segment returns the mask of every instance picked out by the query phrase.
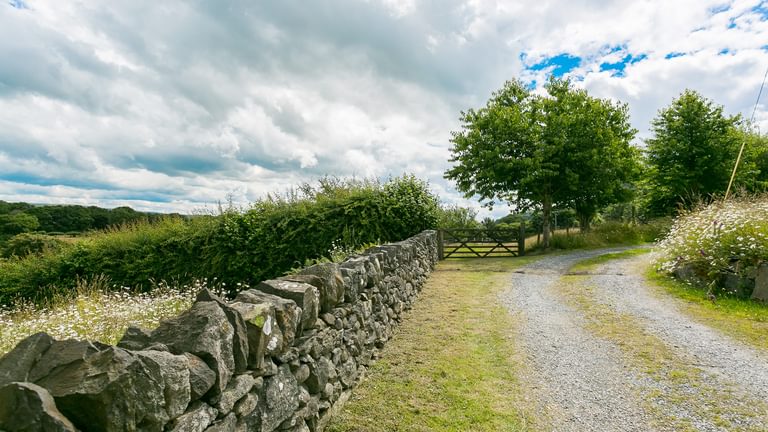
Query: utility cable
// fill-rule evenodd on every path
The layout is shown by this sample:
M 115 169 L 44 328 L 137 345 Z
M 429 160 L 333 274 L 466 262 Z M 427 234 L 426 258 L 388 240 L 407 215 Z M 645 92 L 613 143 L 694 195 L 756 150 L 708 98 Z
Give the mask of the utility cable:
M 727 201 L 740 161 L 741 160 L 746 143 L 747 139 L 744 139 L 740 148 L 740 150 L 732 172 L 725 196 L 723 201 Z M 753 123 L 755 115 L 763 90 L 766 81 L 766 77 L 768 77 L 768 68 L 767 68 L 759 90 L 758 94 L 749 123 L 750 127 Z

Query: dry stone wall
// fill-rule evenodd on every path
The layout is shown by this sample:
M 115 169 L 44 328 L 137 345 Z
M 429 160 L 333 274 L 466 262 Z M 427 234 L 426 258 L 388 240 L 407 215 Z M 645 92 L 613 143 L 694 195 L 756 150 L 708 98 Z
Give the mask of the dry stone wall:
M 330 263 L 314 265 L 296 274 L 262 282 L 254 288 L 240 292 L 233 301 L 226 301 L 203 289 L 190 309 L 150 331 L 130 327 L 117 346 L 77 340 L 56 341 L 43 332 L 29 337 L 0 359 L 0 430 L 11 431 L 262 431 L 322 431 L 390 337 L 403 312 L 409 308 L 438 259 L 435 231 L 426 231 L 403 242 L 374 247 L 339 264 Z

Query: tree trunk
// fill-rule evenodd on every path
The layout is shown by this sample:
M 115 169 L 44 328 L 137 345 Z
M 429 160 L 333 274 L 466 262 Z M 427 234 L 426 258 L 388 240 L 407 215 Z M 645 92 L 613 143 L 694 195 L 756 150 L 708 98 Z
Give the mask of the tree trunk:
M 580 231 L 580 232 L 585 233 L 590 231 L 591 227 L 590 223 L 592 218 L 588 215 L 579 215 Z
M 552 205 L 552 200 L 550 196 L 545 196 L 542 202 L 543 206 L 542 211 L 542 216 L 543 220 L 542 222 L 543 240 L 543 248 L 548 249 L 550 245 L 550 217 Z

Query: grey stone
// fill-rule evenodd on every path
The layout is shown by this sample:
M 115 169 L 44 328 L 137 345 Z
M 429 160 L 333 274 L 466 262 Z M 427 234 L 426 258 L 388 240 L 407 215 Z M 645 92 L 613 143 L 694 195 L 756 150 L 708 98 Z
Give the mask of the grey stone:
M 53 343 L 53 339 L 47 333 L 38 333 L 25 338 L 20 342 L 9 352 L 0 358 L 0 386 L 13 382 L 27 381 L 29 373 L 34 366 Z
M 320 298 L 320 310 L 327 313 L 344 300 L 345 287 L 343 278 L 337 264 L 333 263 L 320 263 L 301 270 L 300 275 L 309 275 L 318 277 L 319 281 L 312 279 L 305 282 L 312 284 L 319 290 Z M 318 283 L 318 285 L 313 284 Z
M 335 395 L 335 388 L 332 383 L 326 383 L 323 389 L 322 394 L 322 398 L 326 400 L 333 400 Z
M 116 347 L 110 347 L 104 350 L 89 355 L 83 359 L 78 359 L 57 367 L 36 383 L 47 389 L 54 398 L 60 411 L 69 418 L 76 427 L 85 431 L 119 431 L 139 429 L 158 432 L 170 418 L 167 408 L 173 411 L 183 396 L 176 386 L 169 386 L 165 380 L 177 379 L 178 375 L 162 375 L 152 366 L 148 367 L 146 358 Z M 178 357 L 180 365 L 172 368 L 177 371 L 185 370 L 185 357 Z M 169 404 L 166 400 L 166 390 L 172 393 Z M 158 356 L 173 356 L 167 353 L 151 352 Z M 163 363 L 173 363 L 172 359 L 163 359 Z M 49 351 L 55 348 L 55 343 Z
M 183 355 L 187 358 L 188 362 L 189 379 L 190 387 L 191 400 L 198 400 L 212 388 L 216 381 L 216 374 L 202 359 L 190 353 L 184 353 Z
M 270 294 L 261 291 L 250 289 L 239 293 L 235 300 L 237 302 L 257 304 L 268 303 L 274 307 L 276 321 L 282 335 L 282 350 L 275 353 L 278 353 L 291 347 L 295 338 L 299 335 L 301 329 L 300 325 L 301 321 L 302 311 L 295 301 Z M 276 352 L 271 349 L 270 345 L 273 341 L 269 340 L 267 348 L 267 353 Z
M 237 423 L 237 417 L 231 413 L 222 419 L 216 422 L 210 426 L 204 431 L 208 432 L 235 432 Z
M 357 365 L 353 357 L 349 357 L 338 370 L 338 376 L 340 381 L 345 389 L 353 386 L 358 376 Z
M 36 431 L 55 432 L 76 431 L 75 426 L 59 412 L 51 395 L 43 388 L 32 383 L 20 382 L 13 382 L 0 387 L 0 428 L 6 432 Z
M 249 430 L 264 432 L 270 432 L 274 430 L 297 410 L 299 405 L 299 387 L 287 364 L 282 365 L 279 369 L 277 374 L 266 379 L 260 395 L 257 408 L 249 415 L 242 417 Z
M 248 356 L 249 352 L 248 337 L 245 320 L 237 310 L 232 308 L 223 300 L 211 292 L 208 288 L 200 290 L 196 297 L 196 302 L 203 302 L 212 301 L 218 304 L 225 314 L 234 331 L 232 343 L 235 366 L 234 373 L 238 374 L 245 372 L 248 366 Z
M 263 367 L 264 356 L 268 354 L 277 354 L 283 350 L 283 337 L 282 332 L 277 324 L 275 314 L 275 307 L 270 303 L 251 303 L 235 302 L 230 304 L 230 307 L 238 311 L 245 321 L 248 340 L 249 354 L 249 369 L 259 369 Z
M 755 282 L 755 286 L 753 292 L 752 290 L 751 298 L 757 300 L 764 301 L 768 301 L 768 263 L 763 263 L 758 266 Z
M 232 379 L 224 392 L 217 398 L 214 406 L 222 413 L 227 413 L 231 411 L 238 400 L 242 398 L 251 391 L 256 380 L 250 375 L 244 374 L 236 376 Z
M 336 318 L 333 314 L 329 313 L 323 313 L 321 317 L 324 322 L 329 326 L 334 326 L 336 319 Z
M 316 394 L 322 392 L 330 379 L 336 378 L 336 373 L 334 365 L 330 360 L 325 357 L 320 357 L 317 361 L 311 362 L 308 364 L 310 371 L 309 377 L 304 382 L 311 394 Z
M 189 358 L 183 355 L 174 355 L 168 352 L 147 350 L 135 353 L 150 372 L 152 377 L 163 385 L 164 406 L 168 419 L 172 420 L 184 413 L 191 400 Z
M 123 336 L 117 345 L 118 347 L 130 350 L 143 350 L 151 344 L 151 332 L 141 328 L 133 326 L 129 326 L 126 330 Z
M 26 381 L 38 383 L 38 381 L 59 368 L 64 367 L 74 362 L 78 362 L 82 361 L 89 356 L 100 351 L 95 345 L 87 341 L 70 340 L 54 341 L 35 364 L 35 365 L 30 371 Z
M 186 412 L 172 422 L 169 428 L 170 432 L 203 432 L 214 420 L 219 412 L 216 409 L 198 401 L 190 405 Z
M 739 297 L 745 297 L 749 295 L 753 291 L 751 285 L 747 279 L 732 273 L 728 273 L 723 276 L 723 284 L 728 293 L 735 295 Z
M 235 370 L 233 350 L 233 342 L 234 330 L 222 308 L 214 301 L 196 302 L 191 308 L 175 318 L 162 322 L 157 329 L 152 332 L 152 342 L 165 343 L 174 354 L 191 353 L 201 358 L 216 374 L 216 382 L 209 392 L 209 397 L 214 397 L 220 394 L 226 387 Z
M 238 401 L 233 408 L 233 412 L 239 417 L 245 416 L 253 412 L 256 407 L 257 407 L 259 399 L 256 393 L 251 392 Z
M 294 375 L 296 379 L 299 384 L 303 383 L 309 378 L 310 374 L 310 368 L 306 364 L 302 364 L 295 370 Z
M 319 309 L 319 293 L 317 288 L 309 284 L 298 282 L 283 280 L 268 280 L 262 282 L 254 288 L 257 290 L 284 298 L 292 300 L 302 309 L 301 324 L 301 329 L 308 329 L 313 327 L 318 317 Z

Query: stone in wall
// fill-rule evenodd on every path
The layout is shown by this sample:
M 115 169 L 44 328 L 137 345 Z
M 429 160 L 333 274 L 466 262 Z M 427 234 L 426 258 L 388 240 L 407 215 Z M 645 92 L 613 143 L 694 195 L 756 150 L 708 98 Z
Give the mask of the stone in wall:
M 55 341 L 43 334 L 31 336 L 0 360 L 0 386 L 19 380 L 39 383 L 39 391 L 13 385 L 12 393 L 27 395 L 34 416 L 55 418 L 57 408 L 63 418 L 82 430 L 267 431 L 320 432 L 349 397 L 351 389 L 361 380 L 367 366 L 380 355 L 379 351 L 416 297 L 437 259 L 435 233 L 424 233 L 407 241 L 373 248 L 340 264 L 321 264 L 275 281 L 265 281 L 273 295 L 254 289 L 240 292 L 235 302 L 227 302 L 204 290 L 190 309 L 150 332 L 135 327 L 128 330 L 117 348 L 85 341 Z M 0 420 L 0 431 L 9 427 Z M 51 403 L 44 403 L 46 393 Z
M 234 373 L 242 373 L 247 369 L 249 348 L 246 324 L 240 313 L 232 308 L 224 301 L 215 295 L 208 289 L 202 289 L 196 297 L 196 302 L 207 301 L 212 301 L 219 305 L 219 306 L 225 314 L 234 331 L 232 343 L 233 351 L 233 355 L 235 366 Z
M 41 358 L 38 365 L 47 369 L 46 364 L 58 364 L 36 382 L 53 396 L 57 407 L 78 428 L 85 431 L 118 431 L 139 429 L 160 431 L 166 423 L 182 413 L 190 401 L 189 378 L 185 357 L 159 351 L 134 353 L 115 347 L 107 347 L 102 350 L 80 358 L 74 355 L 64 360 L 62 355 L 52 359 Z M 55 349 L 57 344 L 73 346 L 69 340 L 53 343 L 49 352 Z
M 297 335 L 300 335 L 301 329 L 300 325 L 302 313 L 301 308 L 292 300 L 283 298 L 252 289 L 240 292 L 236 297 L 234 301 L 244 303 L 259 304 L 266 303 L 273 306 L 277 325 L 282 335 L 280 346 L 270 346 L 271 340 L 267 347 L 267 353 L 277 355 L 290 348 Z
M 164 321 L 151 334 L 151 342 L 156 343 L 161 343 L 167 346 L 171 352 L 177 354 L 190 353 L 202 359 L 206 364 L 216 374 L 216 382 L 209 392 L 209 397 L 215 397 L 224 390 L 235 371 L 235 364 L 233 350 L 234 329 L 230 323 L 226 315 L 216 302 L 211 301 L 195 302 L 190 309 L 173 319 Z
M 286 276 L 285 279 L 300 281 L 312 284 L 320 291 L 320 312 L 327 312 L 331 310 L 345 299 L 345 283 L 339 270 L 339 266 L 335 263 L 321 263 L 306 268 L 300 271 L 299 275 Z M 315 280 L 312 276 L 319 278 Z M 308 277 L 308 279 L 303 280 L 304 277 Z
M 241 419 L 240 424 L 249 430 L 263 432 L 271 432 L 278 428 L 282 422 L 292 416 L 299 406 L 299 386 L 288 365 L 284 365 L 278 368 L 277 374 L 264 380 L 264 384 L 258 397 L 258 405 L 254 411 Z
M 54 400 L 47 390 L 32 383 L 20 382 L 13 382 L 0 387 L 0 425 L 4 431 L 11 432 L 33 431 L 37 430 L 49 432 L 75 432 L 76 428 L 57 408 Z
M 37 333 L 26 338 L 19 343 L 15 348 L 0 359 L 0 386 L 13 382 L 19 382 L 28 381 L 28 377 L 31 370 L 53 343 L 53 339 L 45 333 Z
M 302 309 L 301 322 L 301 329 L 307 329 L 314 327 L 319 311 L 319 292 L 317 288 L 312 285 L 306 283 L 283 280 L 267 280 L 258 284 L 254 289 L 283 298 L 293 300 Z
M 246 330 L 248 339 L 249 353 L 248 357 L 249 361 L 248 368 L 254 370 L 258 370 L 264 368 L 264 360 L 265 356 L 268 352 L 268 347 L 272 348 L 271 353 L 277 353 L 281 351 L 283 346 L 283 335 L 276 322 L 275 307 L 270 303 L 251 303 L 235 302 L 230 304 L 230 307 L 237 311 L 243 318 L 246 324 Z
M 754 290 L 752 291 L 751 298 L 757 300 L 764 301 L 768 301 L 768 263 L 763 263 L 758 266 L 756 274 L 755 281 Z

